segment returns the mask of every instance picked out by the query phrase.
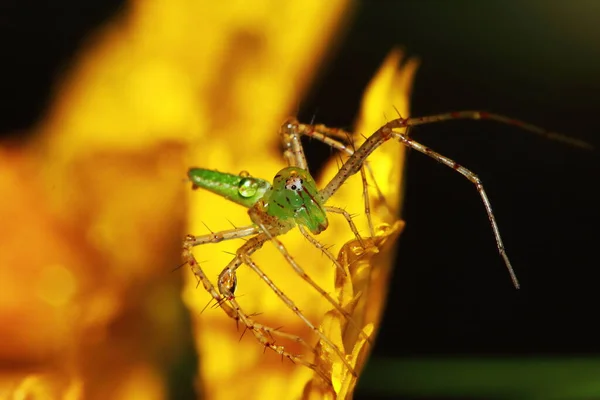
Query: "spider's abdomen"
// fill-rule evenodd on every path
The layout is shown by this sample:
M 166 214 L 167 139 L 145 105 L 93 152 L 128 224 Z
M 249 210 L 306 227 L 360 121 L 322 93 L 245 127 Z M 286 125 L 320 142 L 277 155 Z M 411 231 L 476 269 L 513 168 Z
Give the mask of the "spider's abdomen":
M 327 228 L 328 224 L 326 213 L 323 207 L 323 203 L 318 191 L 316 183 L 310 174 L 306 170 L 296 167 L 287 167 L 278 172 L 274 179 L 272 187 L 266 192 L 263 198 L 264 208 L 267 214 L 276 218 L 284 220 L 292 220 L 297 224 L 305 226 L 314 234 L 318 234 Z

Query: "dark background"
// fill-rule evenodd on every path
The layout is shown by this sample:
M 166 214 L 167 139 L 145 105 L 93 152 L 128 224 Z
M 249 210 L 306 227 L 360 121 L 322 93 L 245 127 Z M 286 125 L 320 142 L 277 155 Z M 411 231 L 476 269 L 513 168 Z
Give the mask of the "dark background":
M 409 155 L 404 215 L 407 225 L 398 250 L 398 263 L 377 353 L 393 355 L 452 354 L 545 354 L 588 353 L 600 350 L 594 314 L 598 303 L 596 273 L 600 264 L 596 255 L 600 217 L 600 154 L 541 139 L 515 128 L 492 122 L 457 121 L 420 127 L 412 131 L 413 137 L 478 173 L 487 190 L 509 255 L 524 288 L 515 292 L 497 250 L 484 210 L 474 186 L 457 173 L 414 151 Z M 504 114 L 580 138 L 599 146 L 600 86 L 600 2 L 578 2 L 568 5 L 554 2 L 555 12 L 547 11 L 552 2 L 513 5 L 478 2 L 365 2 L 332 64 L 327 69 L 303 106 L 301 116 L 306 121 L 316 112 L 316 120 L 335 126 L 351 126 L 362 90 L 390 48 L 401 43 L 409 54 L 419 56 L 423 63 L 416 76 L 412 105 L 413 116 L 468 109 L 479 109 Z
M 406 198 L 403 211 L 407 224 L 398 248 L 398 259 L 385 318 L 371 363 L 375 365 L 384 358 L 411 359 L 425 357 L 554 357 L 597 356 L 600 351 L 598 321 L 598 245 L 600 162 L 598 150 L 586 151 L 532 136 L 515 128 L 492 122 L 457 121 L 420 127 L 412 131 L 413 137 L 477 173 L 484 182 L 511 260 L 523 287 L 514 291 L 497 250 L 484 210 L 474 187 L 460 175 L 413 151 L 407 165 Z M 419 56 L 422 62 L 416 78 L 411 109 L 414 116 L 469 109 L 493 111 L 562 132 L 600 147 L 598 130 L 600 110 L 600 2 L 592 0 L 507 2 L 493 1 L 370 1 L 361 4 L 349 29 L 300 108 L 299 117 L 341 127 L 351 127 L 365 85 L 393 45 L 402 45 L 409 55 Z M 2 53 L 0 92 L 3 96 L 0 132 L 6 134 L 26 130 L 40 117 L 53 87 L 88 32 L 124 6 L 117 0 L 19 3 L 14 0 L 0 3 L 0 46 Z M 373 389 L 364 386 L 358 393 L 366 395 Z

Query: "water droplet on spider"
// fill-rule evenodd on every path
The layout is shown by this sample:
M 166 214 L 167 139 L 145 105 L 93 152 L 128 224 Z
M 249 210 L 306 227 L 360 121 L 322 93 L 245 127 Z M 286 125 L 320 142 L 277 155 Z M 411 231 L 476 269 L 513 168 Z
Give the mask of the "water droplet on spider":
M 250 177 L 250 173 L 248 171 L 244 170 L 243 170 L 241 171 L 240 171 L 239 175 L 240 177 L 245 178 Z
M 246 177 L 241 180 L 238 187 L 238 193 L 243 197 L 251 197 L 255 195 L 258 189 L 259 185 L 257 181 L 255 179 Z

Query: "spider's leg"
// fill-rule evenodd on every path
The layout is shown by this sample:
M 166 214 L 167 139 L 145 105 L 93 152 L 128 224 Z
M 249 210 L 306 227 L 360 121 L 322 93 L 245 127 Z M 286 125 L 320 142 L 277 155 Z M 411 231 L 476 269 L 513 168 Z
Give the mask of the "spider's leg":
M 352 216 L 345 210 L 338 207 L 330 206 L 324 206 L 325 210 L 329 212 L 340 214 L 346 219 L 351 229 L 361 246 L 365 249 L 367 248 L 364 241 L 360 235 L 356 226 L 352 220 Z
M 326 127 L 325 125 L 317 125 L 297 124 L 296 133 L 316 139 L 349 156 L 353 155 L 355 150 L 352 133 L 339 129 Z M 364 169 L 368 171 L 377 193 L 377 199 L 378 203 L 384 205 L 388 211 L 392 214 L 388 204 L 374 176 L 373 170 L 366 159 L 361 167 L 361 176 L 363 188 L 363 195 L 365 212 L 371 236 L 375 236 L 371 213 L 367 178 Z M 349 141 L 351 145 L 347 145 L 340 140 L 336 140 L 336 138 Z
M 528 132 L 549 140 L 558 141 L 576 147 L 592 150 L 595 148 L 587 142 L 545 129 L 529 123 L 502 115 L 483 111 L 472 110 L 468 110 L 434 115 L 422 117 L 408 118 L 404 119 L 400 118 L 403 122 L 403 126 L 407 127 L 439 122 L 462 119 L 473 120 L 492 120 L 507 125 L 514 126 Z
M 324 189 L 320 191 L 321 197 L 326 200 L 337 191 L 342 184 L 352 175 L 359 171 L 363 163 L 371 153 L 390 138 L 395 138 L 407 147 L 414 149 L 459 172 L 476 186 L 485 207 L 495 238 L 498 250 L 505 263 L 514 286 L 519 289 L 519 284 L 505 250 L 492 210 L 491 205 L 480 180 L 474 173 L 448 158 L 411 139 L 405 134 L 393 130 L 430 122 L 437 122 L 436 118 L 440 118 L 444 116 L 433 116 L 435 117 L 413 118 L 407 119 L 399 118 L 391 121 L 380 128 L 363 143 L 340 169 L 336 175 Z
M 485 208 L 490 223 L 492 228 L 498 250 L 505 263 L 514 286 L 518 289 L 520 286 L 518 280 L 507 255 L 492 209 L 491 204 L 484 189 L 483 185 L 478 176 L 468 169 L 460 165 L 454 161 L 409 138 L 405 134 L 394 133 L 394 137 L 407 146 L 424 154 L 447 166 L 458 172 L 474 184 L 480 196 Z
M 357 330 L 366 341 L 372 344 L 372 342 L 368 335 L 359 327 L 348 312 L 334 299 L 313 280 L 295 260 L 284 246 L 283 243 L 274 236 L 263 226 L 261 226 L 263 233 L 275 246 L 298 275 L 310 285 L 323 297 L 339 312 L 344 316 L 353 327 L 353 328 Z M 297 309 L 290 300 L 289 304 L 283 297 L 287 298 L 280 290 L 281 296 L 280 296 L 289 307 L 296 312 Z M 327 339 L 325 343 L 332 346 L 336 346 Z M 325 337 L 319 330 L 319 338 Z M 305 322 L 309 322 L 303 316 L 302 318 Z M 335 347 L 336 353 L 341 351 Z M 264 280 L 269 284 L 270 280 Z M 347 361 L 343 359 L 347 365 Z M 311 329 L 313 327 L 311 323 Z
M 345 365 L 353 376 L 358 376 L 355 370 L 346 358 L 344 353 L 322 332 L 314 325 L 310 321 L 300 310 L 289 297 L 282 292 L 258 266 L 251 258 L 249 254 L 241 254 L 244 264 L 248 265 L 264 282 L 268 284 L 271 289 L 304 323 L 308 327 L 317 335 L 319 339 L 334 351 Z
M 222 241 L 245 237 L 255 234 L 259 232 L 259 228 L 253 225 L 250 226 L 216 232 L 211 232 L 210 234 L 197 236 L 191 235 L 187 235 L 183 244 L 182 258 L 189 265 L 196 277 L 199 283 L 201 283 L 205 289 L 225 311 L 229 316 L 235 319 L 235 315 L 232 311 L 227 309 L 227 305 L 223 305 L 223 299 L 202 270 L 192 251 L 194 246 L 210 243 L 218 243 Z
M 203 287 L 211 296 L 215 300 L 216 306 L 220 307 L 228 316 L 236 321 L 236 325 L 240 319 L 238 314 L 232 309 L 230 305 L 225 302 L 226 299 L 219 293 L 203 271 L 199 263 L 193 253 L 192 248 L 199 245 L 210 243 L 218 243 L 222 241 L 246 237 L 258 233 L 259 229 L 255 225 L 216 232 L 212 232 L 206 235 L 195 236 L 190 234 L 184 239 L 182 255 L 183 261 L 189 265 L 197 280 L 198 284 L 202 283 Z
M 301 168 L 308 171 L 308 167 L 303 147 L 301 143 L 300 138 L 297 132 L 298 122 L 295 118 L 290 118 L 282 124 L 279 131 L 284 149 L 284 156 L 289 166 L 293 166 Z
M 371 237 L 375 237 L 375 232 L 371 214 L 370 202 L 368 188 L 368 184 L 365 171 L 365 166 L 363 165 L 360 170 L 362 182 L 365 214 L 367 216 L 367 220 Z
M 246 237 L 259 233 L 260 229 L 254 225 L 249 225 L 251 226 L 242 227 L 216 232 L 211 232 L 210 234 L 197 236 L 189 235 L 186 238 L 184 242 L 184 246 L 192 247 L 209 243 L 218 243 L 222 241 Z
M 311 235 L 308 232 L 302 225 L 298 225 L 298 227 L 303 236 L 315 247 L 328 257 L 334 264 L 338 270 L 343 276 L 347 276 L 346 272 L 335 256 L 328 250 L 328 248 Z
M 185 239 L 183 255 L 185 259 L 191 267 L 198 280 L 214 299 L 219 307 L 231 318 L 237 322 L 242 322 L 246 328 L 251 331 L 257 340 L 264 346 L 289 359 L 293 362 L 304 365 L 312 369 L 326 381 L 329 379 L 318 369 L 316 365 L 303 359 L 298 355 L 292 354 L 285 350 L 284 346 L 276 345 L 273 336 L 281 337 L 300 344 L 310 349 L 314 353 L 314 349 L 300 337 L 264 325 L 256 322 L 249 315 L 243 311 L 235 299 L 234 295 L 236 284 L 235 270 L 242 264 L 241 257 L 236 255 L 219 276 L 219 291 L 215 288 L 201 268 L 191 250 L 193 246 L 202 243 L 212 243 L 236 237 L 241 237 L 249 235 L 252 227 L 238 229 L 238 230 L 225 231 L 197 237 L 190 235 Z M 250 241 L 250 246 L 244 245 L 250 253 L 261 247 L 265 240 Z
M 239 319 L 253 334 L 259 343 L 266 347 L 271 349 L 278 354 L 289 359 L 290 361 L 306 366 L 314 371 L 326 382 L 331 386 L 331 380 L 324 372 L 320 370 L 316 364 L 306 360 L 300 355 L 291 353 L 286 350 L 284 346 L 276 345 L 273 336 L 281 337 L 292 342 L 298 343 L 310 350 L 314 357 L 316 354 L 316 349 L 310 346 L 305 340 L 298 336 L 284 332 L 278 329 L 272 328 L 254 321 L 248 314 L 244 313 L 235 297 L 231 296 L 227 300 L 231 305 L 233 309 L 239 317 Z
M 207 277 L 194 255 L 192 251 L 193 243 L 196 239 L 194 235 L 189 235 L 184 239 L 182 256 L 185 261 L 190 267 L 199 283 L 202 283 L 204 288 L 212 297 L 215 300 L 217 305 L 222 308 L 229 317 L 237 321 L 238 317 L 236 313 L 228 304 L 224 303 L 224 299 Z
M 212 284 L 202 269 L 199 263 L 192 252 L 192 247 L 209 243 L 218 243 L 222 241 L 246 237 L 255 234 L 259 232 L 259 228 L 253 225 L 234 229 L 221 231 L 199 236 L 189 235 L 184 239 L 182 257 L 189 266 L 196 277 L 198 283 L 202 283 L 204 288 L 213 298 L 220 307 L 232 318 L 237 320 L 237 317 L 227 304 L 224 304 L 222 297 Z

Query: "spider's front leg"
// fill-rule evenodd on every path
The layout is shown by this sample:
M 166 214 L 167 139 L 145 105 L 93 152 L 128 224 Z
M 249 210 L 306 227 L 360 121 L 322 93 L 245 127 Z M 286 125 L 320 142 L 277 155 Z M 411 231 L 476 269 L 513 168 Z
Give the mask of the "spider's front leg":
M 255 337 L 262 345 L 271 349 L 282 356 L 287 358 L 293 362 L 301 364 L 315 371 L 323 380 L 331 385 L 330 378 L 313 363 L 302 359 L 300 355 L 293 354 L 287 351 L 284 346 L 275 344 L 274 336 L 276 336 L 302 345 L 315 355 L 317 350 L 309 345 L 305 340 L 298 336 L 258 323 L 252 319 L 250 315 L 244 312 L 238 302 L 235 296 L 235 291 L 237 287 L 237 280 L 236 271 L 242 264 L 246 264 L 258 273 L 263 280 L 269 280 L 264 273 L 255 265 L 250 256 L 259 249 L 268 239 L 266 235 L 260 234 L 248 240 L 242 247 L 237 250 L 236 255 L 222 271 L 219 275 L 217 286 L 219 290 L 219 295 L 222 304 L 225 303 L 227 309 L 232 310 L 235 317 L 236 321 L 240 321 L 244 324 L 245 328 L 251 331 Z M 278 295 L 286 296 L 277 288 Z M 225 311 L 231 316 L 227 310 Z
M 515 288 L 520 288 L 519 283 L 506 253 L 492 209 L 491 205 L 480 179 L 473 172 L 447 157 L 412 139 L 405 133 L 398 132 L 397 130 L 433 122 L 438 122 L 453 118 L 473 118 L 473 113 L 468 112 L 416 118 L 398 118 L 388 122 L 371 135 L 353 154 L 324 189 L 320 191 L 321 197 L 325 200 L 329 199 L 349 177 L 360 171 L 370 154 L 387 141 L 392 138 L 397 140 L 402 144 L 423 154 L 452 169 L 460 174 L 474 184 L 484 205 L 496 242 L 497 248 L 505 264 Z M 516 121 L 514 124 L 528 130 L 535 127 Z M 501 116 L 494 115 L 500 122 L 504 122 Z M 487 118 L 491 118 L 491 114 L 486 114 Z
M 315 349 L 298 336 L 286 333 L 254 321 L 250 315 L 244 312 L 235 298 L 235 291 L 237 284 L 237 278 L 234 271 L 242 264 L 240 255 L 238 255 L 222 270 L 217 284 L 218 290 L 207 277 L 192 252 L 194 246 L 210 243 L 216 243 L 226 240 L 248 236 L 259 232 L 258 228 L 254 226 L 240 228 L 212 233 L 208 235 L 197 236 L 189 235 L 184 239 L 182 257 L 190 266 L 198 281 L 212 297 L 216 303 L 228 316 L 236 321 L 236 325 L 240 322 L 244 325 L 245 329 L 250 330 L 259 343 L 295 363 L 301 364 L 313 370 L 327 382 L 331 382 L 329 378 L 312 363 L 303 359 L 298 355 L 290 353 L 282 346 L 276 345 L 273 336 L 280 337 L 302 345 L 314 353 Z M 251 254 L 260 248 L 265 240 L 252 238 L 238 250 L 239 254 L 246 252 Z
M 219 292 L 231 305 L 237 312 L 241 316 L 246 314 L 242 312 L 235 298 L 235 290 L 237 286 L 236 270 L 240 265 L 244 264 L 251 268 L 271 289 L 283 302 L 290 309 L 317 335 L 322 342 L 326 343 L 329 347 L 341 360 L 346 366 L 352 375 L 357 376 L 356 372 L 347 359 L 343 351 L 339 348 L 304 315 L 296 305 L 262 270 L 252 259 L 251 255 L 263 246 L 265 242 L 270 240 L 275 242 L 277 248 L 281 249 L 281 242 L 274 238 L 275 232 L 261 224 L 262 233 L 251 238 L 241 247 L 237 251 L 235 257 L 223 270 L 219 276 L 218 283 Z M 300 275 L 332 303 L 336 304 L 338 309 L 345 312 L 338 304 L 300 269 L 286 251 L 288 263 L 291 259 L 296 271 Z M 262 325 L 262 328 L 267 329 L 269 334 L 273 334 L 291 339 L 302 344 L 314 353 L 315 349 L 307 344 L 302 338 L 286 334 L 282 336 L 280 331 Z M 248 324 L 240 317 L 247 327 L 257 334 L 252 323 Z M 264 339 L 257 337 L 261 343 L 265 344 Z M 268 342 L 269 347 L 275 343 Z
M 207 277 L 193 253 L 191 249 L 205 238 L 205 243 L 209 243 L 211 241 L 206 237 L 214 235 L 214 234 L 197 237 L 190 234 L 184 239 L 182 257 L 187 264 L 189 265 L 197 280 L 199 285 L 201 283 L 206 291 L 210 294 L 215 301 L 226 314 L 237 321 L 238 318 L 236 313 L 228 304 L 224 303 L 224 299 Z
M 215 288 L 201 268 L 191 249 L 196 246 L 211 243 L 218 243 L 222 241 L 246 237 L 257 233 L 258 229 L 255 225 L 216 232 L 212 232 L 207 235 L 195 236 L 190 234 L 184 239 L 182 257 L 191 268 L 198 281 L 198 284 L 202 283 L 204 288 L 231 318 L 237 319 L 234 311 L 229 308 L 226 304 L 223 304 L 223 298 Z
M 349 132 L 336 128 L 330 128 L 321 124 L 317 125 L 303 124 L 292 118 L 285 122 L 280 129 L 280 135 L 282 139 L 282 143 L 285 149 L 284 156 L 290 166 L 298 166 L 305 169 L 306 161 L 300 141 L 300 136 L 305 136 L 317 140 L 346 155 L 351 157 L 354 153 L 355 149 L 354 142 L 355 135 Z M 360 170 L 363 190 L 364 210 L 367 220 L 371 237 L 375 237 L 375 231 L 371 213 L 371 202 L 369 194 L 366 169 L 369 174 L 373 185 L 377 192 L 376 203 L 384 206 L 392 216 L 394 213 L 390 208 L 378 184 L 373 171 L 368 161 L 364 160 L 361 164 Z M 361 245 L 364 245 L 361 237 L 354 232 Z

